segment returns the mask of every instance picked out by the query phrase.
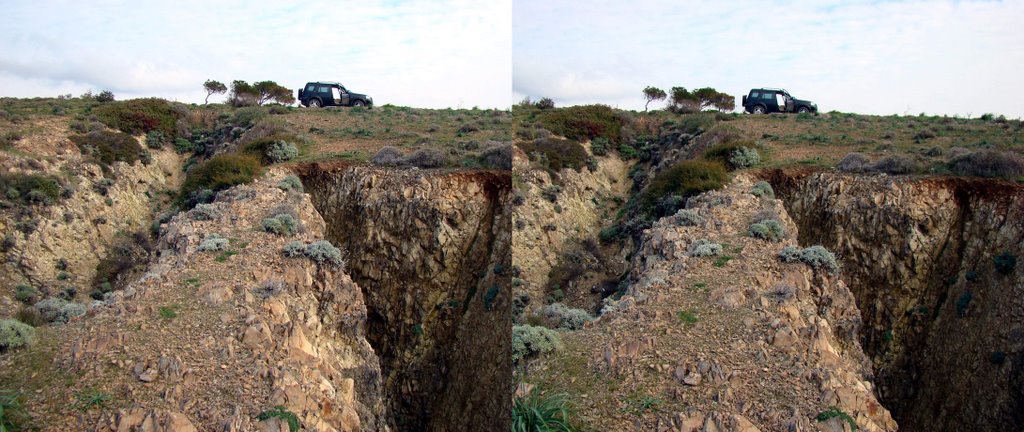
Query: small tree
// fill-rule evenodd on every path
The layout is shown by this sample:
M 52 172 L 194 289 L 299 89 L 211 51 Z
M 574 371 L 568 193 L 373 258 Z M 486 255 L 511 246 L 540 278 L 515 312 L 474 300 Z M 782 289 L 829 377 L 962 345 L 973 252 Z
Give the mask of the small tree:
M 234 80 L 231 85 L 231 92 L 228 99 L 231 104 L 235 107 L 256 105 L 258 100 L 259 100 L 260 94 L 253 86 L 242 80 Z
M 555 107 L 555 104 L 553 100 L 549 98 L 545 97 L 541 99 L 535 104 L 537 108 L 542 109 L 551 109 Z
M 288 105 L 292 104 L 295 100 L 291 90 L 280 85 L 273 81 L 262 81 L 254 83 L 252 87 L 257 95 L 257 104 L 261 105 L 268 101 L 274 101 Z
M 672 111 L 678 113 L 690 113 L 699 111 L 700 106 L 695 95 L 683 87 L 673 87 L 670 92 L 669 103 L 668 108 Z
M 719 92 L 713 88 L 706 87 L 695 90 L 691 95 L 692 99 L 695 99 L 699 106 L 698 110 L 703 110 L 707 108 L 712 107 L 722 111 L 732 111 L 735 106 L 735 99 L 733 96 Z
M 204 103 L 208 104 L 209 97 L 213 94 L 221 94 L 227 92 L 227 87 L 222 83 L 218 81 L 214 80 L 207 80 L 203 86 L 208 94 Z
M 645 104 L 645 113 L 648 109 L 648 106 L 650 102 L 658 100 L 664 100 L 667 96 L 666 92 L 658 88 L 651 86 L 647 86 L 643 91 L 644 96 L 647 102 Z

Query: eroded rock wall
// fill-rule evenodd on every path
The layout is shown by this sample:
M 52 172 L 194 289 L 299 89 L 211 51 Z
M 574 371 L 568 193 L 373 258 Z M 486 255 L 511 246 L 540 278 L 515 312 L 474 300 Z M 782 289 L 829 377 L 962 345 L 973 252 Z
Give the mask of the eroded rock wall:
M 369 310 L 366 334 L 381 358 L 389 409 L 398 430 L 509 430 L 508 402 L 511 398 L 510 307 L 511 176 L 502 172 L 449 172 L 418 170 L 390 170 L 364 166 L 314 165 L 297 169 L 318 210 L 327 222 L 327 237 L 347 251 L 348 270 L 363 289 Z
M 861 337 L 865 351 L 871 357 L 878 380 L 880 398 L 905 430 L 1016 430 L 1024 428 L 1024 271 L 1020 263 L 1007 275 L 995 270 L 995 256 L 1005 252 L 1020 260 L 1024 255 L 1024 186 L 976 179 L 948 178 L 916 179 L 882 176 L 855 176 L 832 173 L 794 174 L 775 171 L 767 175 L 800 229 L 801 244 L 821 244 L 836 252 L 843 261 L 843 276 L 857 299 L 864 321 Z

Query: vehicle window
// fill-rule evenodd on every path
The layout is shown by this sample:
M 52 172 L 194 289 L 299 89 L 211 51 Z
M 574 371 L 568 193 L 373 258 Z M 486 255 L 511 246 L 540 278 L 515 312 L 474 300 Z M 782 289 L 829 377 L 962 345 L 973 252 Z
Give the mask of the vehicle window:
M 331 87 L 326 86 L 323 86 L 319 87 L 319 92 L 322 93 L 330 93 L 331 91 Z
M 762 99 L 765 100 L 773 100 L 774 98 L 774 94 L 769 92 L 767 92 L 762 94 Z
M 759 99 L 760 97 L 760 92 L 753 92 L 751 96 L 751 99 Z
M 316 90 L 316 85 L 314 84 L 309 84 L 306 89 L 306 90 L 311 92 Z

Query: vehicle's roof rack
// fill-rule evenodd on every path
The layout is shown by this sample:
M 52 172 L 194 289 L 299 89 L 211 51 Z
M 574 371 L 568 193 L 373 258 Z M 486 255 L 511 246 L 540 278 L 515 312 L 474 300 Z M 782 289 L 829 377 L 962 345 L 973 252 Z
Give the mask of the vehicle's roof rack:
M 340 87 L 341 83 L 340 82 L 332 81 L 318 81 L 315 83 L 320 84 L 328 84 L 339 85 Z
M 780 91 L 788 93 L 788 91 L 784 89 L 781 88 L 765 87 L 760 88 L 764 90 Z

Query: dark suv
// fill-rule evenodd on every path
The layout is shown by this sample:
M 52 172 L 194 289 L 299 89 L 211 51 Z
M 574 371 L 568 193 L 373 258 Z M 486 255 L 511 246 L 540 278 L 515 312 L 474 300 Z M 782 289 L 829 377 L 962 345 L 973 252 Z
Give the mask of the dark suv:
M 337 82 L 309 82 L 302 88 L 298 90 L 298 99 L 301 104 L 308 107 L 335 106 L 361 106 L 372 107 L 373 103 L 372 98 L 366 95 L 350 92 L 341 84 Z
M 746 112 L 757 114 L 779 112 L 816 113 L 818 109 L 816 104 L 810 101 L 793 98 L 785 89 L 765 88 L 751 89 L 749 94 L 742 97 L 742 104 Z

